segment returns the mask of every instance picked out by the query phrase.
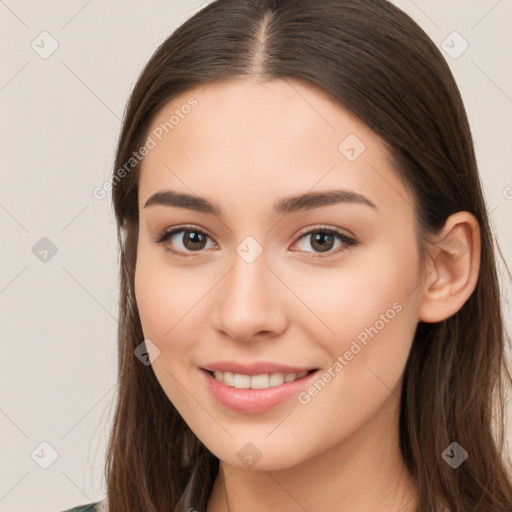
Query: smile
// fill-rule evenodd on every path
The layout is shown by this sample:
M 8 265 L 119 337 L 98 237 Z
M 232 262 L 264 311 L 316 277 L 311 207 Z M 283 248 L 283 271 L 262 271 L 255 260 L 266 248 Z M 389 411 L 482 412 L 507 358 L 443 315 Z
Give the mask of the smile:
M 263 413 L 272 409 L 277 406 L 286 402 L 306 388 L 315 377 L 319 369 L 303 370 L 297 373 L 284 373 L 278 372 L 250 375 L 218 370 L 208 370 L 203 368 L 200 372 L 211 395 L 217 402 L 225 407 L 238 412 L 248 414 L 254 414 Z
M 293 382 L 305 376 L 315 370 L 299 372 L 297 373 L 266 373 L 255 375 L 248 375 L 236 373 L 218 371 L 210 372 L 216 380 L 227 386 L 239 389 L 266 389 L 270 387 L 280 386 L 284 383 L 288 383 Z

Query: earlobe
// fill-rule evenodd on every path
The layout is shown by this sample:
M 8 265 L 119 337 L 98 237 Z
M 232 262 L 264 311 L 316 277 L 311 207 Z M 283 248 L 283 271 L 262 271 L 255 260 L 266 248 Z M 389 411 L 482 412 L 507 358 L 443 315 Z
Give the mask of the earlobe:
M 431 263 L 423 287 L 419 311 L 419 320 L 429 323 L 439 322 L 455 314 L 464 304 L 474 291 L 478 278 L 480 259 L 480 233 L 478 221 L 470 212 L 457 212 L 447 219 L 437 241 L 431 251 Z

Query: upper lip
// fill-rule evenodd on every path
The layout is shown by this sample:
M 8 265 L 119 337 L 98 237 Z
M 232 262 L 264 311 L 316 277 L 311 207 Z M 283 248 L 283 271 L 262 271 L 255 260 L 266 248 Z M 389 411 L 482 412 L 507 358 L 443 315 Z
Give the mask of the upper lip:
M 207 364 L 201 368 L 210 371 L 216 371 L 229 372 L 247 375 L 255 375 L 269 373 L 283 373 L 287 374 L 296 373 L 317 369 L 312 367 L 296 367 L 265 361 L 260 361 L 249 363 L 243 363 L 232 361 L 218 361 Z

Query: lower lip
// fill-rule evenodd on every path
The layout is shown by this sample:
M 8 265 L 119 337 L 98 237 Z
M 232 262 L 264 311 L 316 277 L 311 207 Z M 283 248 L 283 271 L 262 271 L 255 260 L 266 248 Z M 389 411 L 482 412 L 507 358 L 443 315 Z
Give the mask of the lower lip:
M 206 379 L 209 388 L 214 398 L 219 402 L 226 407 L 239 412 L 250 414 L 262 413 L 284 402 L 293 396 L 298 394 L 309 383 L 319 370 L 317 370 L 295 381 L 263 389 L 240 389 L 226 385 L 213 377 L 208 371 L 201 369 Z

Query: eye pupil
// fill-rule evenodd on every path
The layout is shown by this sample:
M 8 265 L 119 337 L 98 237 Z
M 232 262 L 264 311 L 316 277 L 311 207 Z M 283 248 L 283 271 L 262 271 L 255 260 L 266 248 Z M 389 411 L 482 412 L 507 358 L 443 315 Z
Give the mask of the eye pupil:
M 184 234 L 183 242 L 186 248 L 190 250 L 196 249 L 201 249 L 203 248 L 206 237 L 201 233 L 193 231 L 186 231 L 186 234 Z M 191 246 L 186 242 L 191 242 L 192 246 Z
M 322 252 L 326 252 L 332 249 L 332 245 L 334 242 L 334 236 L 327 232 L 323 231 L 319 231 L 312 235 L 313 237 L 313 241 L 312 246 L 318 249 Z M 325 243 L 326 238 L 327 242 Z

